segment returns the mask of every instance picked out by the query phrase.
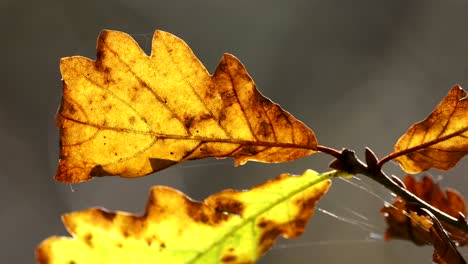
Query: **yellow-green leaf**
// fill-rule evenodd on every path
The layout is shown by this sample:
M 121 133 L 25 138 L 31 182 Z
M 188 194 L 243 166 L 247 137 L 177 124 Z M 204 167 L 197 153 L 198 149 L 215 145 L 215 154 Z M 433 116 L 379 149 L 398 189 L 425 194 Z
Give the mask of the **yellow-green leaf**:
M 108 212 L 102 209 L 94 208 L 68 214 L 63 216 L 64 224 L 73 237 L 51 237 L 41 243 L 36 252 L 40 264 L 82 264 L 123 263 L 127 264 L 162 263 L 253 263 L 271 246 L 279 235 L 288 238 L 292 238 L 302 234 L 318 200 L 326 193 L 331 184 L 330 178 L 337 175 L 336 171 L 321 174 L 308 170 L 301 177 L 285 174 L 247 191 L 226 190 L 208 197 L 203 203 L 193 201 L 174 189 L 158 186 L 152 188 L 145 215 L 136 216 L 123 212 Z
M 60 65 L 63 81 L 63 101 L 57 120 L 61 133 L 61 149 L 59 166 L 55 179 L 64 182 L 78 182 L 88 180 L 94 176 L 113 175 L 128 177 L 143 176 L 186 160 L 214 157 L 220 158 L 233 157 L 237 165 L 242 165 L 249 160 L 265 162 L 282 162 L 289 161 L 315 153 L 317 146 L 316 138 L 310 129 L 276 104 L 259 93 L 253 81 L 240 61 L 230 54 L 225 54 L 214 74 L 210 75 L 184 41 L 168 33 L 156 30 L 153 40 L 151 56 L 147 56 L 129 35 L 116 31 L 103 31 L 98 38 L 96 62 L 80 56 L 63 58 Z

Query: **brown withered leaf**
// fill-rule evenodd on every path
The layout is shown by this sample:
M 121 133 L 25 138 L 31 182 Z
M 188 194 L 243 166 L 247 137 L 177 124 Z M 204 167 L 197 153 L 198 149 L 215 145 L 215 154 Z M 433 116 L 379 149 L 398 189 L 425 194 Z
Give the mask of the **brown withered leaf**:
M 464 199 L 462 195 L 454 189 L 446 188 L 445 192 L 441 189 L 439 184 L 434 182 L 430 177 L 426 176 L 422 178 L 421 182 L 416 181 L 414 177 L 407 175 L 403 181 L 407 189 L 414 194 L 438 209 L 456 218 L 458 217 L 459 213 L 466 215 L 467 211 L 466 204 Z
M 431 218 L 426 215 L 419 215 L 408 208 L 405 201 L 401 198 L 397 197 L 392 205 L 386 205 L 381 210 L 389 227 L 385 234 L 385 239 L 398 239 L 409 240 L 418 245 L 433 244 L 434 238 L 430 230 L 433 225 Z M 424 176 L 421 182 L 416 181 L 413 177 L 408 175 L 404 178 L 404 182 L 408 190 L 438 209 L 454 217 L 459 218 L 459 213 L 466 214 L 466 205 L 464 199 L 461 194 L 451 189 L 442 190 L 438 184 L 433 182 L 431 178 Z M 449 232 L 450 238 L 455 241 L 460 245 L 464 245 L 468 243 L 468 235 L 449 226 L 443 225 L 445 229 Z M 412 217 L 407 217 L 408 213 Z
M 394 239 L 408 240 L 413 242 L 417 245 L 426 245 L 431 243 L 431 239 L 428 230 L 431 225 L 430 220 L 424 216 L 419 216 L 415 213 L 407 210 L 405 201 L 399 197 L 397 197 L 392 205 L 386 205 L 381 209 L 388 227 L 385 233 L 385 240 Z M 412 217 L 407 217 L 408 213 Z
M 440 264 L 467 264 L 459 252 L 456 245 L 453 242 L 438 219 L 428 210 L 421 208 L 416 212 L 403 206 L 402 209 L 406 211 L 409 217 L 402 214 L 396 217 L 405 217 L 406 231 L 398 235 L 409 236 L 405 237 L 418 245 L 423 245 L 432 244 L 434 248 L 433 261 Z M 399 227 L 392 230 L 392 231 L 403 230 L 401 225 Z M 393 205 L 401 206 L 401 202 Z M 388 230 L 386 234 L 386 239 L 388 239 Z M 389 219 L 387 218 L 387 224 Z
M 457 247 L 450 238 L 440 222 L 429 210 L 425 209 L 421 209 L 426 215 L 430 217 L 432 221 L 432 225 L 429 230 L 431 235 L 433 245 L 434 245 L 433 261 L 440 264 L 466 264 L 466 262 L 458 250 Z
M 251 189 L 242 191 L 226 190 L 210 196 L 203 202 L 193 201 L 178 191 L 168 187 L 158 186 L 152 188 L 145 215 L 137 216 L 122 212 L 108 212 L 97 207 L 64 215 L 63 221 L 72 237 L 51 237 L 42 242 L 36 250 L 37 262 L 43 264 L 133 263 L 191 263 L 195 264 L 242 263 L 254 263 L 273 245 L 277 237 L 293 238 L 303 233 L 306 225 L 313 213 L 318 200 L 325 194 L 331 185 L 330 178 L 336 176 L 336 171 L 320 174 L 310 170 L 299 176 L 284 174 Z
M 94 176 L 115 175 L 126 177 L 139 177 L 161 170 L 182 161 L 210 157 L 224 158 L 233 157 L 237 166 L 250 160 L 264 162 L 286 162 L 314 153 L 317 146 L 316 138 L 309 128 L 260 93 L 244 67 L 237 58 L 229 54 L 224 55 L 214 74 L 210 75 L 185 42 L 169 33 L 156 31 L 153 38 L 151 55 L 147 56 L 129 35 L 116 31 L 102 31 L 97 42 L 97 61 L 78 56 L 61 59 L 60 67 L 63 79 L 63 99 L 61 108 L 58 114 L 57 123 L 61 133 L 61 148 L 59 166 L 55 179 L 64 182 L 78 182 L 88 180 Z
M 433 168 L 444 170 L 448 170 L 456 165 L 458 161 L 464 157 L 468 152 L 468 100 L 467 93 L 458 85 L 451 89 L 448 94 L 425 120 L 415 124 L 399 139 L 392 154 L 404 170 L 409 173 L 418 173 Z

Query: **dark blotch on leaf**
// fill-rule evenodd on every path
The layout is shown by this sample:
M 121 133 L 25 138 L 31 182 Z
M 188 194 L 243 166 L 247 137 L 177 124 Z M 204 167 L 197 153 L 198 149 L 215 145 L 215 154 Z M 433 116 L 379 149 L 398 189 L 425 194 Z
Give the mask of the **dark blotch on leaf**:
M 115 213 L 107 212 L 108 211 L 99 210 L 98 212 L 100 213 L 102 217 L 106 219 L 107 221 L 112 222 L 116 216 L 116 214 Z
M 261 253 L 262 254 L 268 250 L 274 243 L 276 239 L 281 233 L 281 232 L 280 228 L 276 228 L 268 230 L 268 228 L 266 228 L 266 230 L 261 236 L 259 240 L 259 250 Z M 266 223 L 266 226 L 272 225 L 274 224 L 270 224 Z
M 222 257 L 221 261 L 224 263 L 233 262 L 237 260 L 237 257 L 234 255 L 226 255 Z
M 215 201 L 216 202 L 216 206 L 215 210 L 222 213 L 226 212 L 230 214 L 234 214 L 241 215 L 244 209 L 244 205 L 243 203 L 233 199 L 229 198 L 221 197 L 217 197 Z
M 268 225 L 268 224 L 271 222 L 262 220 L 258 222 L 257 226 L 260 228 L 265 229 Z
M 210 218 L 207 214 L 205 209 L 204 211 L 203 205 L 196 202 L 190 201 L 187 200 L 186 205 L 187 214 L 194 220 L 198 222 L 203 222 L 201 223 L 209 224 L 210 222 Z
M 84 239 L 84 241 L 88 246 L 92 248 L 94 247 L 92 241 L 93 237 L 91 233 L 89 233 L 85 235 L 83 239 Z
M 194 124 L 195 120 L 196 119 L 192 116 L 188 116 L 190 117 L 186 117 L 184 120 L 184 126 L 188 129 Z

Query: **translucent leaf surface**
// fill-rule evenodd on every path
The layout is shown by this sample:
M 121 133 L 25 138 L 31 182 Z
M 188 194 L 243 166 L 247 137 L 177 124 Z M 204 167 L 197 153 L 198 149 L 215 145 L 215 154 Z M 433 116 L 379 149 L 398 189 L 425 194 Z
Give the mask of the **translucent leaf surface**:
M 103 31 L 98 38 L 96 62 L 79 56 L 62 58 L 60 67 L 63 79 L 63 100 L 57 121 L 61 134 L 61 154 L 56 179 L 63 182 L 81 182 L 94 176 L 113 175 L 132 177 L 143 176 L 183 161 L 208 157 L 233 157 L 237 166 L 251 160 L 265 162 L 283 162 L 293 160 L 315 152 L 317 144 L 314 134 L 309 128 L 258 92 L 253 81 L 237 58 L 228 54 L 224 55 L 215 73 L 211 76 L 186 44 L 180 39 L 166 32 L 156 31 L 154 35 L 151 55 L 147 56 L 132 38 L 125 33 L 114 31 Z
M 418 173 L 433 168 L 443 170 L 447 170 L 455 166 L 459 160 L 463 158 L 468 152 L 468 100 L 467 93 L 459 86 L 455 86 L 426 119 L 413 125 L 399 140 L 396 145 L 393 155 L 400 154 L 404 154 L 395 159 L 407 173 Z
M 308 170 L 301 177 L 285 174 L 247 191 L 226 190 L 208 197 L 203 203 L 193 201 L 176 190 L 166 187 L 154 187 L 151 192 L 145 215 L 137 216 L 122 212 L 111 213 L 102 209 L 94 208 L 68 214 L 63 216 L 64 223 L 73 238 L 67 237 L 52 237 L 44 241 L 37 249 L 37 257 L 40 264 L 49 263 L 53 264 L 64 263 L 86 264 L 97 263 L 123 263 L 127 264 L 162 263 L 253 263 L 271 246 L 279 235 L 288 238 L 292 238 L 302 234 L 318 200 L 326 193 L 331 184 L 330 177 L 336 176 L 336 172 L 321 174 Z

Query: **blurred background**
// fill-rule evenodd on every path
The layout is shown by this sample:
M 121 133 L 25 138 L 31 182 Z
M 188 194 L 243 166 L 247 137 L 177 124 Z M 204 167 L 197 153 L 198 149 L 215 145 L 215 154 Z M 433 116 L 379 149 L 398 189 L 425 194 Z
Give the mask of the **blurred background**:
M 298 174 L 309 168 L 326 172 L 330 157 L 319 154 L 288 163 L 275 165 L 252 163 L 234 169 L 232 160 L 202 160 L 185 163 L 147 177 L 130 180 L 114 177 L 106 177 L 75 185 L 59 184 L 53 180 L 58 156 L 58 134 L 54 122 L 54 116 L 61 97 L 59 58 L 78 54 L 95 59 L 95 40 L 102 29 L 120 30 L 129 33 L 148 51 L 154 29 L 166 30 L 185 40 L 209 71 L 213 72 L 224 52 L 232 53 L 244 63 L 260 91 L 314 129 L 321 144 L 340 149 L 344 147 L 356 150 L 361 158 L 365 147 L 369 146 L 380 157 L 391 152 L 394 144 L 413 122 L 424 119 L 454 84 L 468 85 L 468 2 L 457 0 L 397 0 L 389 1 L 355 0 L 226 1 L 222 0 L 164 1 L 159 0 L 73 1 L 60 0 L 24 1 L 0 0 L 1 49 L 0 132 L 0 263 L 34 263 L 34 248 L 49 235 L 67 235 L 60 219 L 61 214 L 94 206 L 137 213 L 143 213 L 150 185 L 167 185 L 179 189 L 198 200 L 226 188 L 247 188 L 286 172 Z M 329 194 L 323 199 L 305 234 L 296 240 L 280 240 L 259 263 L 431 263 L 432 247 L 419 247 L 404 241 L 383 241 L 385 224 L 379 211 L 385 201 L 391 201 L 391 193 L 370 181 L 360 176 L 350 182 L 336 179 Z M 430 175 L 441 180 L 441 186 L 454 186 L 464 194 L 468 189 L 468 163 L 466 159 L 449 173 L 430 171 Z M 396 164 L 389 164 L 384 167 L 388 174 L 404 175 Z M 468 249 L 461 251 L 468 258 Z

